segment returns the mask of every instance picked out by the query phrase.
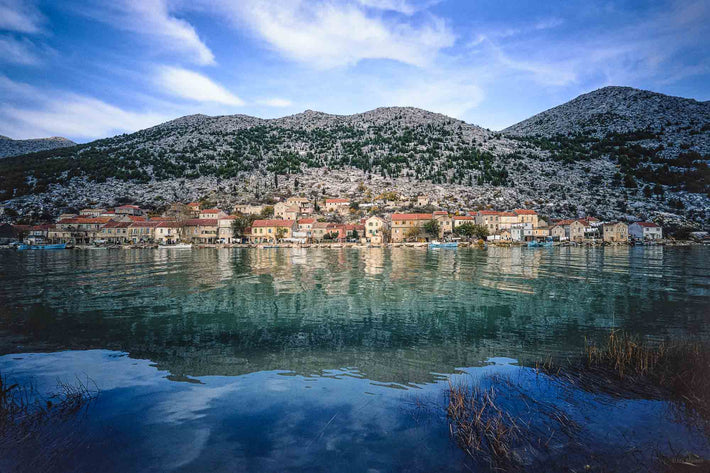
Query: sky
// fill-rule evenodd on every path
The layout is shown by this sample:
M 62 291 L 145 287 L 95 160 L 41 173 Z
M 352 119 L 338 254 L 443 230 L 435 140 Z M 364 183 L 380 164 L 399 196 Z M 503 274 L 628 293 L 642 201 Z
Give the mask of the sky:
M 704 101 L 710 99 L 710 3 L 706 0 L 641 1 L 367 0 L 0 0 L 0 134 L 16 139 L 61 136 L 80 142 L 131 132 L 188 114 L 245 114 L 268 118 L 290 115 L 309 109 L 338 114 L 353 114 L 384 106 L 415 106 L 454 117 L 491 129 L 498 130 L 580 95 L 607 85 L 630 86 Z

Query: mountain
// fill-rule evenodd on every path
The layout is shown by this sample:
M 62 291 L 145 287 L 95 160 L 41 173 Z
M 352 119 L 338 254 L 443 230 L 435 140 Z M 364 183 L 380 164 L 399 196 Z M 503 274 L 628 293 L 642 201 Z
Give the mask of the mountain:
M 72 146 L 76 144 L 72 141 L 62 137 L 55 137 L 35 139 L 19 140 L 14 140 L 8 137 L 0 135 L 0 158 L 2 158 L 58 148 Z
M 626 88 L 603 88 L 496 133 L 449 117 L 410 107 L 387 107 L 352 115 L 333 115 L 310 110 L 278 119 L 264 119 L 242 115 L 217 116 L 189 115 L 143 130 L 70 147 L 0 160 L 0 201 L 26 215 L 52 215 L 64 210 L 94 204 L 104 206 L 132 202 L 159 209 L 171 202 L 203 199 L 227 209 L 240 200 L 262 201 L 292 193 L 315 197 L 344 195 L 365 202 L 383 192 L 394 191 L 407 198 L 428 193 L 447 209 L 458 209 L 531 207 L 550 217 L 594 215 L 604 218 L 636 218 L 707 223 L 710 208 L 707 145 L 710 136 L 705 103 Z M 670 145 L 669 130 L 682 138 Z

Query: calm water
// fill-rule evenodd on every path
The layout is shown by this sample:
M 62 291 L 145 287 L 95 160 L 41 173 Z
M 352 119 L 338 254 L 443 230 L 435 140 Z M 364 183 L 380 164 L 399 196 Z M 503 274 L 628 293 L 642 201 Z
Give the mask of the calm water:
M 497 249 L 479 250 L 370 249 L 98 250 L 46 252 L 0 251 L 0 373 L 18 380 L 30 380 L 40 392 L 51 392 L 58 380 L 89 379 L 101 389 L 99 397 L 82 418 L 46 427 L 63 442 L 50 448 L 29 443 L 26 448 L 0 451 L 0 465 L 14 470 L 41 468 L 56 471 L 463 471 L 471 466 L 449 438 L 445 414 L 438 408 L 449 379 L 460 382 L 494 373 L 514 376 L 531 389 L 542 389 L 525 366 L 542 357 L 578 353 L 586 338 L 603 338 L 611 328 L 620 328 L 650 339 L 710 338 L 710 248 L 618 248 Z M 589 395 L 569 404 L 570 414 L 585 424 L 587 438 L 621 452 L 620 438 L 639 437 L 637 448 L 650 449 L 673 442 L 700 452 L 710 452 L 703 438 L 677 422 L 667 427 L 668 406 L 658 401 L 629 400 L 622 403 Z M 546 395 L 557 388 L 545 385 Z

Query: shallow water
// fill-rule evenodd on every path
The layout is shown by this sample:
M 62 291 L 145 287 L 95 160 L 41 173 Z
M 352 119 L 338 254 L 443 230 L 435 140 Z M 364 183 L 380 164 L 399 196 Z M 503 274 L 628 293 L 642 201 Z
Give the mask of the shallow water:
M 40 392 L 51 392 L 58 380 L 90 379 L 101 393 L 80 420 L 46 427 L 67 441 L 38 455 L 53 460 L 42 468 L 57 471 L 466 471 L 471 464 L 451 440 L 442 405 L 447 382 L 469 382 L 491 373 L 515 377 L 526 392 L 539 398 L 558 399 L 560 387 L 521 367 L 548 355 L 577 355 L 587 338 L 600 339 L 616 327 L 649 339 L 710 338 L 710 248 L 635 247 L 527 249 L 349 249 L 115 250 L 0 252 L 0 373 L 18 380 L 31 380 Z M 708 452 L 704 438 L 679 422 L 667 422 L 671 415 L 667 403 L 637 399 L 621 401 L 587 393 L 565 393 L 567 412 L 584 426 L 584 438 L 621 457 L 640 450 L 634 464 L 643 466 L 657 448 Z M 31 466 L 38 447 L 30 443 L 23 448 L 1 452 L 11 470 Z

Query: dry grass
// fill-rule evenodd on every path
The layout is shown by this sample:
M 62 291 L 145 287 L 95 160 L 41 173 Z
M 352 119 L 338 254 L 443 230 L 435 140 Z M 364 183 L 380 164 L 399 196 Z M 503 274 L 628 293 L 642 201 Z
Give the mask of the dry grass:
M 477 387 L 454 386 L 449 384 L 447 413 L 451 435 L 462 450 L 472 457 L 485 459 L 493 466 L 499 467 L 513 464 L 512 451 L 512 444 L 517 438 L 520 432 L 514 418 L 500 408 L 496 403 L 496 392 L 494 388 L 484 389 Z

